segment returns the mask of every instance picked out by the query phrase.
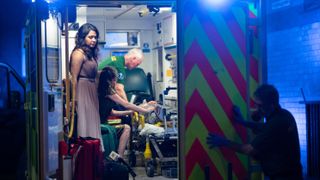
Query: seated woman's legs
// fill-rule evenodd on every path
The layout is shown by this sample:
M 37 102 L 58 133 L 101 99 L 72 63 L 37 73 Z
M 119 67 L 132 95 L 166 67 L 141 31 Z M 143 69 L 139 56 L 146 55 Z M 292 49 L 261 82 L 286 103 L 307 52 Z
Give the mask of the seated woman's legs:
M 120 136 L 118 150 L 119 155 L 122 157 L 124 156 L 124 152 L 130 136 L 131 129 L 129 125 L 125 124 L 124 123 L 122 134 Z

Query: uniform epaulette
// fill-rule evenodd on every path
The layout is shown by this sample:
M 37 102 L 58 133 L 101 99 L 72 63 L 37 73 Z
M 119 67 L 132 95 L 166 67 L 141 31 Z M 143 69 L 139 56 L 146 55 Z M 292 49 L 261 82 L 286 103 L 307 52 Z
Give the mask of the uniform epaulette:
M 116 56 L 111 56 L 111 61 L 116 61 L 117 60 Z

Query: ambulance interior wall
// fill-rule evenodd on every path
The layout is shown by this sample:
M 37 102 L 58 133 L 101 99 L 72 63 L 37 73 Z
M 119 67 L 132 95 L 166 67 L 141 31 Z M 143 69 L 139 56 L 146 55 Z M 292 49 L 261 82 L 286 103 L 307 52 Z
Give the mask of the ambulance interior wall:
M 148 51 L 144 51 L 145 60 L 143 62 L 139 67 L 143 69 L 147 73 L 151 73 L 152 77 L 153 87 L 154 93 L 156 100 L 159 100 L 159 96 L 167 86 L 176 87 L 177 85 L 176 81 L 172 81 L 172 77 L 166 75 L 167 70 L 171 68 L 171 62 L 165 60 L 166 52 L 176 53 L 176 48 L 171 49 L 170 51 L 166 51 L 161 43 L 159 47 L 156 42 L 159 38 L 161 39 L 163 35 L 156 32 L 156 23 L 161 22 L 163 18 L 160 13 L 156 18 L 152 19 L 148 19 L 143 17 L 138 17 L 138 15 L 136 19 L 125 20 L 127 19 L 111 19 L 110 17 L 100 16 L 78 16 L 77 21 L 80 26 L 85 23 L 89 22 L 97 26 L 99 30 L 101 41 L 105 41 L 104 37 L 105 38 L 109 38 L 104 36 L 106 31 L 110 30 L 125 31 L 125 30 L 130 31 L 134 30 L 140 32 L 140 48 L 143 49 L 142 45 L 146 43 L 149 45 Z M 131 48 L 124 48 L 110 49 L 104 48 L 104 44 L 99 44 L 100 52 L 99 50 L 100 56 L 99 61 L 111 55 L 112 51 L 126 51 Z M 75 45 L 75 39 L 76 31 L 69 31 L 69 57 Z M 162 69 L 158 67 L 158 48 L 160 48 L 162 52 Z M 81 7 L 76 10 L 80 11 L 78 14 L 86 14 L 86 7 Z M 62 77 L 65 78 L 66 77 L 65 70 L 65 63 L 62 63 Z M 63 50 L 65 46 L 64 37 L 62 37 L 61 46 Z M 66 52 L 62 51 L 62 61 L 65 62 L 65 53 Z M 176 92 L 178 91 L 171 91 L 176 94 L 171 95 L 177 97 Z M 161 73 L 157 71 L 161 71 L 163 78 L 159 77 Z M 175 22 L 172 24 L 175 25 Z

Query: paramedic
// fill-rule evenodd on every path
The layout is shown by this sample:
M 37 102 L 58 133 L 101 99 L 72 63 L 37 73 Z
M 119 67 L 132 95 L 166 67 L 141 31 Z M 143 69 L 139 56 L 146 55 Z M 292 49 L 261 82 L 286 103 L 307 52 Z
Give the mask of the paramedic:
M 300 161 L 300 149 L 297 128 L 297 126 L 294 118 L 290 112 L 280 107 L 279 102 L 279 96 L 278 92 L 274 86 L 265 84 L 257 88 L 254 94 L 254 100 L 257 107 L 262 116 L 266 118 L 266 122 L 257 134 L 251 143 L 247 144 L 239 144 L 226 139 L 213 133 L 208 133 L 207 142 L 210 148 L 224 146 L 232 149 L 238 152 L 253 156 L 256 159 L 260 161 L 264 174 L 270 177 L 271 180 L 302 180 L 302 167 Z M 234 110 L 235 116 L 239 116 L 239 112 L 235 111 Z
M 118 95 L 124 99 L 126 101 L 128 101 L 124 88 L 124 84 L 126 76 L 125 68 L 130 69 L 131 69 L 135 68 L 141 64 L 144 58 L 142 51 L 139 49 L 133 48 L 128 51 L 128 53 L 123 56 L 112 56 L 101 61 L 98 66 L 98 70 L 101 71 L 104 67 L 109 66 L 113 67 L 117 70 L 118 74 L 118 80 L 116 84 L 115 89 Z

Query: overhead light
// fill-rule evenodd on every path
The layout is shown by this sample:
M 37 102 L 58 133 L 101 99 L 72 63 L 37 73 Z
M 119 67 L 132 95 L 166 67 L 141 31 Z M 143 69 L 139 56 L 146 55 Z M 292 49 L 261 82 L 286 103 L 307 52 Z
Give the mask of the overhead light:
M 159 13 L 166 12 L 171 12 L 172 10 L 172 8 L 170 7 L 163 7 L 159 6 L 147 5 L 147 6 L 140 9 L 140 11 L 138 11 L 139 16 L 142 17 L 143 17 L 149 14 L 150 13 L 154 13 L 151 15 L 155 16 Z
M 44 0 L 48 3 L 53 3 L 58 2 L 58 0 Z
M 220 6 L 228 2 L 228 0 L 207 0 L 207 3 L 212 5 L 215 6 Z
M 144 7 L 142 8 L 138 11 L 139 17 L 143 17 L 149 14 L 150 11 L 149 10 L 147 7 Z
M 172 8 L 170 7 L 160 7 L 160 9 L 159 13 L 167 12 L 171 12 L 172 10 Z

